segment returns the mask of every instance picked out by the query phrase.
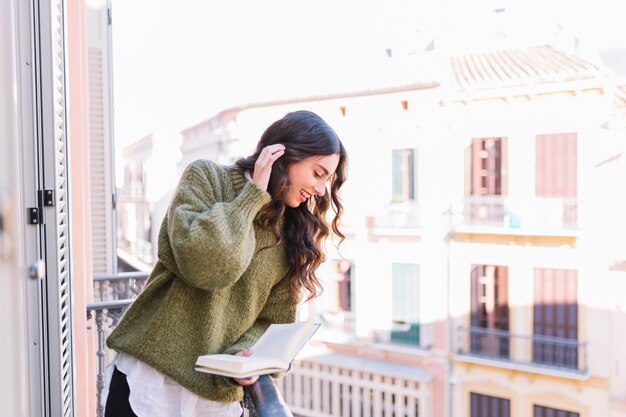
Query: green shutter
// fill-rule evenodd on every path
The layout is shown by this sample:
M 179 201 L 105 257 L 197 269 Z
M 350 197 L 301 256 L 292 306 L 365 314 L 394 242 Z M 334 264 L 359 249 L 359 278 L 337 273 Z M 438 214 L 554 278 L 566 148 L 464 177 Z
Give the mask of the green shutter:
M 391 341 L 394 342 L 419 345 L 419 265 L 415 264 L 394 263 L 392 266 L 392 320 Z

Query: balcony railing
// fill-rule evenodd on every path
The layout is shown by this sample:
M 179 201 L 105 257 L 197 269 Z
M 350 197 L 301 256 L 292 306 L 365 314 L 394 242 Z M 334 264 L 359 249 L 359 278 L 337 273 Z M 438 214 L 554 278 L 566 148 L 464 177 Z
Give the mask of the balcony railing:
M 455 226 L 468 226 L 491 227 L 514 229 L 552 230 L 577 229 L 578 225 L 578 211 L 579 201 L 574 198 L 546 198 L 538 197 L 527 199 L 514 199 L 503 196 L 467 196 L 464 200 L 459 215 L 454 218 Z
M 150 273 L 144 272 L 126 272 L 115 274 L 95 274 L 93 280 L 94 301 L 126 300 L 135 298 L 143 288 Z
M 96 379 L 97 417 L 102 417 L 104 414 L 102 403 L 102 394 L 105 384 L 105 370 L 107 365 L 112 359 L 113 352 L 108 349 L 105 342 L 108 336 L 119 321 L 127 307 L 132 303 L 131 299 L 118 300 L 99 302 L 88 304 L 87 309 L 87 315 L 88 323 L 93 318 L 97 329 L 96 338 L 97 375 Z
M 96 417 L 104 417 L 104 408 L 102 404 L 102 394 L 105 384 L 105 373 L 106 367 L 113 358 L 114 352 L 107 348 L 106 339 L 118 323 L 124 313 L 141 290 L 148 276 L 148 273 L 138 272 L 136 273 L 124 273 L 109 275 L 99 275 L 94 277 L 94 292 L 97 296 L 108 300 L 95 302 L 87 305 L 87 318 L 89 327 L 95 325 L 96 329 L 95 338 L 97 371 L 96 382 Z M 255 384 L 247 387 L 244 401 L 245 413 L 249 417 L 293 417 L 276 386 L 270 376 L 262 376 Z M 125 299 L 118 299 L 124 295 Z
M 420 215 L 419 204 L 415 202 L 400 203 L 390 204 L 386 206 L 378 212 L 368 215 L 366 219 L 367 226 L 371 229 L 385 230 L 420 229 Z
M 431 375 L 416 367 L 391 363 L 387 361 L 369 359 L 339 354 L 324 354 L 297 360 L 287 374 L 275 382 L 283 394 L 286 402 L 296 415 L 304 417 L 348 417 L 352 416 L 367 417 L 428 417 L 432 415 L 431 404 Z
M 508 331 L 475 327 L 458 327 L 457 332 L 457 346 L 456 351 L 458 355 L 512 364 L 528 366 L 540 369 L 583 375 L 587 373 L 587 355 L 586 342 L 564 338 L 541 335 L 525 335 L 515 334 Z

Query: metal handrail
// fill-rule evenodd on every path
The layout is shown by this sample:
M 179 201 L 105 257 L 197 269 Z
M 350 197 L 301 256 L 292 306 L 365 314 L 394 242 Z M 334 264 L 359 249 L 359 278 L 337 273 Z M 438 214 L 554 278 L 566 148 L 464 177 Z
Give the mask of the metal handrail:
M 123 272 L 111 274 L 94 274 L 93 281 L 121 281 L 131 279 L 147 279 L 149 276 L 149 272 L 137 271 L 131 272 Z
M 293 417 L 292 413 L 285 402 L 276 386 L 269 375 L 261 375 L 255 383 L 249 386 L 245 387 L 246 397 L 249 397 L 252 406 L 246 401 L 243 403 L 248 406 L 251 415 L 257 417 Z
M 537 334 L 529 335 L 521 334 L 499 329 L 485 328 L 474 326 L 466 327 L 462 325 L 457 328 L 461 331 L 467 330 L 473 334 L 487 335 L 491 335 L 505 337 L 509 337 L 525 339 L 568 346 L 583 347 L 588 343 L 586 341 L 582 341 L 560 337 Z
M 110 274 L 95 274 L 93 278 L 93 289 L 96 300 L 100 302 L 105 302 L 113 299 L 122 300 L 136 298 L 143 288 L 149 276 L 149 272 L 139 271 L 137 272 L 126 272 Z

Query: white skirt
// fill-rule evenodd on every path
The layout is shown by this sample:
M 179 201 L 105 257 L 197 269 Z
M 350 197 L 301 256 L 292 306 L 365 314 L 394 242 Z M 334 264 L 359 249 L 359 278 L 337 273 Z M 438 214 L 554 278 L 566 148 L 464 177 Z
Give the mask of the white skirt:
M 216 402 L 201 397 L 183 387 L 173 380 L 146 364 L 127 354 L 120 352 L 106 368 L 105 385 L 102 395 L 102 406 L 105 407 L 114 367 L 125 374 L 130 389 L 129 402 L 134 413 L 139 417 L 203 417 L 207 416 L 230 417 L 240 417 L 242 413 L 240 402 Z

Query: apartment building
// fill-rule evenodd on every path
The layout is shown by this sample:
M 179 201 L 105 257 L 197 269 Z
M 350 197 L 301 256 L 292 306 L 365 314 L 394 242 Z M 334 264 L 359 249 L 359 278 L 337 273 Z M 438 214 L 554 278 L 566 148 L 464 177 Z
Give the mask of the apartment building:
M 419 182 L 427 183 L 416 171 L 421 146 L 428 148 L 432 138 L 442 136 L 442 108 L 438 104 L 438 81 L 426 80 L 417 83 L 400 85 L 389 83 L 383 88 L 255 104 L 238 110 L 230 120 L 230 134 L 224 142 L 245 154 L 254 145 L 266 127 L 286 113 L 298 109 L 308 109 L 320 114 L 340 135 L 350 155 L 349 180 L 342 191 L 345 212 L 343 230 L 347 238 L 338 248 L 328 243 L 329 259 L 320 269 L 319 274 L 324 286 L 325 295 L 301 307 L 301 318 L 313 317 L 324 323 L 310 349 L 291 376 L 281 381 L 286 400 L 297 415 L 318 415 L 325 412 L 346 416 L 359 410 L 368 413 L 402 408 L 409 415 L 443 415 L 445 366 L 445 306 L 444 281 L 433 283 L 421 276 L 431 268 L 419 264 L 428 258 L 421 243 L 425 233 L 420 221 Z M 214 119 L 205 121 L 183 131 L 183 144 L 192 140 L 200 142 L 201 132 L 214 123 Z M 183 155 L 182 161 L 210 154 L 216 135 L 207 133 L 204 151 L 196 146 L 193 158 Z M 418 304 L 422 294 L 434 294 L 441 302 L 435 312 Z M 300 388 L 324 386 L 312 397 Z M 340 394 L 335 390 L 350 389 L 352 394 Z M 338 399 L 350 395 L 350 401 Z
M 131 270 L 148 271 L 156 263 L 158 234 L 160 226 L 179 176 L 176 168 L 180 158 L 180 144 L 179 135 L 171 132 L 160 131 L 151 133 L 125 146 L 122 151 L 123 169 L 123 182 L 118 192 L 117 210 L 118 214 L 118 243 L 117 252 L 122 270 Z
M 611 145 L 607 131 L 603 128 L 613 109 L 613 81 L 609 71 L 579 58 L 544 46 L 521 51 L 506 51 L 452 58 L 455 90 L 446 103 L 450 111 L 451 187 L 459 198 L 453 201 L 449 244 L 451 327 L 453 350 L 451 398 L 459 416 L 521 415 L 539 417 L 551 415 L 575 416 L 618 415 L 612 404 L 611 374 L 619 367 L 619 358 L 610 358 L 606 342 L 616 336 L 610 328 L 611 306 L 603 302 L 613 289 L 601 284 L 606 279 L 611 259 L 605 255 L 613 250 L 601 236 L 607 232 L 605 219 L 600 213 L 616 197 L 601 185 L 614 180 L 603 175 L 601 166 Z
M 623 111 L 623 91 L 606 68 L 571 54 L 545 46 L 450 57 L 448 78 L 391 88 L 255 104 L 229 112 L 229 144 L 242 151 L 253 145 L 265 126 L 288 111 L 304 108 L 318 112 L 336 129 L 350 153 L 350 175 L 344 191 L 346 240 L 337 250 L 329 244 L 329 260 L 318 270 L 326 288 L 323 296 L 302 308 L 301 315 L 318 318 L 324 325 L 314 343 L 327 353 L 306 356 L 282 384 L 286 398 L 297 414 L 314 416 L 332 409 L 335 416 L 356 410 L 376 410 L 374 398 L 399 415 L 468 416 L 623 416 L 623 360 L 612 346 L 624 345 L 618 329 L 624 303 L 611 297 L 623 272 L 623 237 L 611 238 L 619 221 L 600 214 L 624 206 L 620 198 L 600 185 L 623 178 L 623 133 L 617 126 Z M 361 373 L 376 369 L 392 381 L 395 364 L 415 372 L 416 392 L 428 392 L 415 409 L 391 382 L 387 392 L 397 391 L 398 401 L 385 405 L 385 392 L 362 384 Z M 312 392 L 313 401 L 301 392 L 302 387 L 338 383 L 331 373 L 348 374 L 340 382 L 353 387 L 349 402 L 332 403 L 332 395 Z M 351 364 L 350 371 L 332 367 L 338 363 Z M 197 124 L 207 128 L 215 119 Z

